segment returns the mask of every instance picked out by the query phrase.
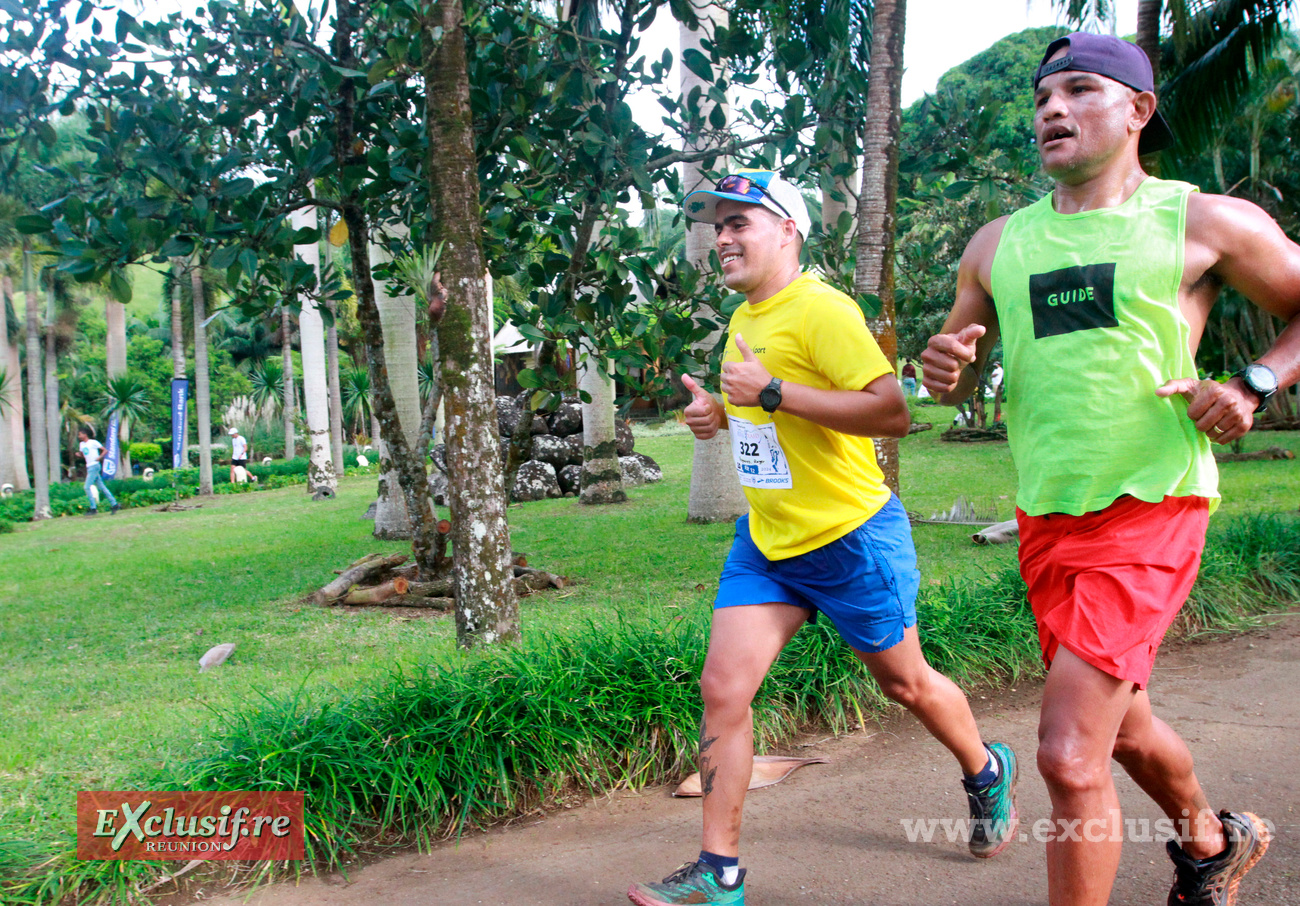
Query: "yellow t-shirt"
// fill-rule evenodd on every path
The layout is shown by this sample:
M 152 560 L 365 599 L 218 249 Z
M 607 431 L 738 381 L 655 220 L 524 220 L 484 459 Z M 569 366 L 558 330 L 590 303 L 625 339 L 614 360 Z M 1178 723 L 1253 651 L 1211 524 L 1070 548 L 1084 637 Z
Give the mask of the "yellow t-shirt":
M 778 410 L 770 415 L 758 407 L 736 407 L 727 402 L 734 461 L 751 508 L 750 531 L 757 548 L 770 560 L 786 559 L 817 549 L 853 531 L 880 510 L 890 499 L 870 438 L 850 436 Z M 810 273 L 801 276 L 779 292 L 758 304 L 745 303 L 732 315 L 723 362 L 742 360 L 734 341 L 739 332 L 768 371 L 782 380 L 822 389 L 859 390 L 893 370 L 867 328 L 863 314 L 853 300 Z

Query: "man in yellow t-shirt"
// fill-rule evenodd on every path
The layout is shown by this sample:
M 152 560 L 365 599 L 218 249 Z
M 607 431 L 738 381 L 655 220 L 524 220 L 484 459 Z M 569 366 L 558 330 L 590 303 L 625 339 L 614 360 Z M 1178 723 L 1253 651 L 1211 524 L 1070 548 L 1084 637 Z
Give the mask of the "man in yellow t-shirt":
M 744 872 L 738 862 L 741 815 L 752 768 L 753 738 L 750 702 L 773 662 L 798 629 L 818 612 L 830 619 L 889 697 L 908 708 L 960 762 L 972 817 L 970 851 L 979 858 L 997 855 L 1014 837 L 1016 760 L 1009 746 L 983 743 L 964 693 L 925 662 L 917 636 L 915 602 L 919 579 L 907 515 L 883 482 L 871 437 L 907 435 L 911 419 L 901 388 L 853 300 L 800 269 L 799 256 L 811 222 L 800 191 L 771 171 L 740 171 L 686 197 L 686 216 L 714 224 L 724 282 L 747 298 L 731 319 L 722 375 L 723 407 L 687 376 L 682 381 L 695 397 L 685 412 L 687 425 L 702 440 L 728 429 L 736 468 L 752 511 L 737 522 L 735 541 L 723 569 L 701 683 L 704 703 L 699 762 L 703 791 L 703 846 L 699 857 L 660 883 L 632 885 L 628 897 L 640 906 L 687 904 L 744 906 Z

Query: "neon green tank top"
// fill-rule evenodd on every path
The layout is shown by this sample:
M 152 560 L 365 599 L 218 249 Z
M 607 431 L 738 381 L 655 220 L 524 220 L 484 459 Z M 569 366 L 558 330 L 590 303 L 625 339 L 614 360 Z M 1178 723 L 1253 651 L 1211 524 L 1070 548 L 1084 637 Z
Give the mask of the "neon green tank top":
M 1183 267 L 1187 197 L 1196 188 L 1186 183 L 1147 178 L 1126 202 L 1114 208 L 1065 215 L 1054 212 L 1051 194 L 1012 215 L 1006 223 L 992 264 L 991 283 L 1005 354 L 1006 411 L 1010 445 L 1019 474 L 1018 506 L 1030 516 L 1056 512 L 1077 515 L 1100 510 L 1125 494 L 1153 503 L 1167 496 L 1202 496 L 1217 501 L 1217 470 L 1208 439 L 1187 416 L 1184 398 L 1159 399 L 1154 391 L 1169 379 L 1198 376 L 1189 344 L 1190 327 L 1177 305 Z

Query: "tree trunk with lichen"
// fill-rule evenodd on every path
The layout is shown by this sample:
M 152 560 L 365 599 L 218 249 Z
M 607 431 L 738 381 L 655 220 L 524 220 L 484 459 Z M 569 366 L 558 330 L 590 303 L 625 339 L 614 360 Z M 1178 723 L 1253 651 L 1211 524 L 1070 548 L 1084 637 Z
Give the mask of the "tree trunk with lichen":
M 880 311 L 866 322 L 890 365 L 896 365 L 897 353 L 894 288 L 894 234 L 898 178 L 898 141 L 901 119 L 901 88 L 906 0 L 877 0 L 874 7 L 871 65 L 868 80 L 868 111 L 864 133 L 857 258 L 854 286 L 856 293 L 876 295 L 880 300 Z M 887 485 L 894 494 L 899 494 L 899 441 L 893 437 L 875 439 L 877 460 Z
M 498 442 L 491 339 L 493 334 L 491 300 L 486 290 L 481 242 L 481 217 L 463 26 L 464 12 L 460 0 L 424 0 L 421 5 L 422 66 L 426 85 L 425 127 L 430 146 L 426 166 L 434 229 L 430 241 L 445 241 L 441 271 L 447 295 L 439 332 L 446 425 L 446 436 L 458 645 L 465 647 L 518 640 L 520 633 L 518 601 L 514 590 L 503 478 Z
M 362 328 L 375 417 L 380 426 L 396 427 L 400 423 L 388 377 L 386 353 L 371 271 L 369 250 L 370 224 L 362 202 L 360 187 L 346 184 L 339 198 L 340 213 L 347 227 L 358 319 Z M 435 542 L 437 522 L 429 496 L 424 452 L 412 447 L 402 430 L 392 430 L 387 452 L 396 466 L 400 486 L 412 523 L 412 553 L 422 577 L 433 575 L 436 569 Z M 349 167 L 360 163 L 355 126 L 356 85 L 345 79 L 339 90 L 335 121 L 334 150 L 340 166 Z M 351 0 L 339 0 L 336 30 L 332 42 L 333 53 L 341 65 L 354 69 L 359 65 L 353 45 L 354 26 L 358 18 L 357 4 Z

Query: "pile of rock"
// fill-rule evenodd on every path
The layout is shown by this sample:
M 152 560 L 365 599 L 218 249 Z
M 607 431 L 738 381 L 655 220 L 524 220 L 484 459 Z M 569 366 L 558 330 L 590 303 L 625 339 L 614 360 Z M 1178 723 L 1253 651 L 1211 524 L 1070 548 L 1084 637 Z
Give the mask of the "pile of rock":
M 507 456 L 509 440 L 522 418 L 532 417 L 530 457 L 520 467 L 515 482 L 513 500 L 528 501 L 549 498 L 578 496 L 583 458 L 582 406 L 579 400 L 565 400 L 550 414 L 530 413 L 527 402 L 533 391 L 527 391 L 519 397 L 497 396 L 497 410 L 503 462 Z M 624 487 L 632 487 L 663 479 L 662 469 L 649 457 L 635 452 L 633 434 L 629 423 L 616 419 L 616 444 Z

